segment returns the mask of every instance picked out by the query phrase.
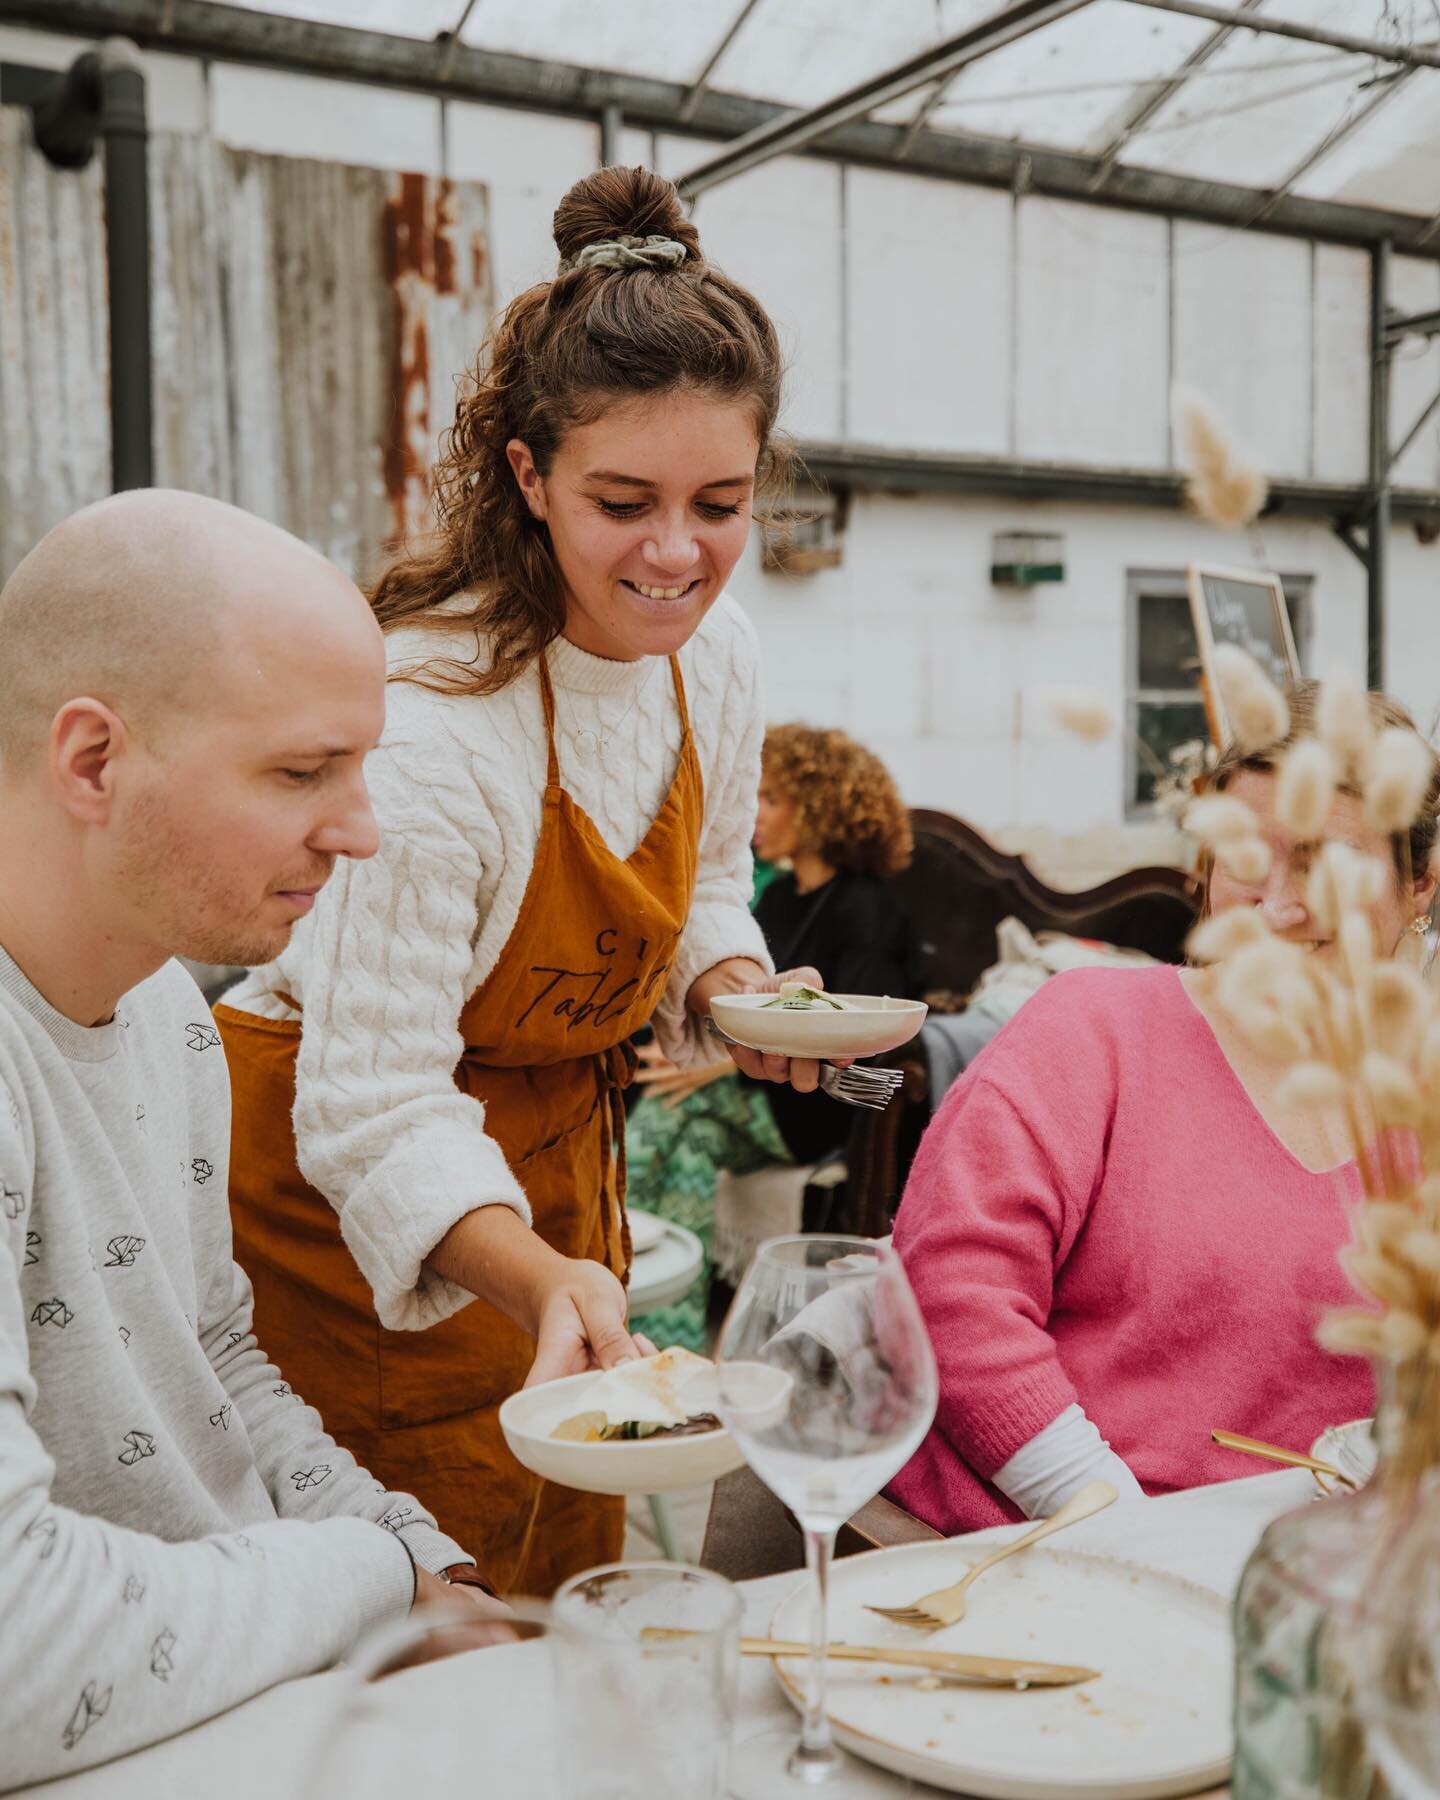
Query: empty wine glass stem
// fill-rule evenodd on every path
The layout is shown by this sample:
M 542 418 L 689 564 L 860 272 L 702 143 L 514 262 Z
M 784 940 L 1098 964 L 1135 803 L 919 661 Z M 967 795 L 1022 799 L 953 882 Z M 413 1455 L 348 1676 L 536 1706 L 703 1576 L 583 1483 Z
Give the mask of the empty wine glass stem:
M 830 1567 L 836 1536 L 835 1529 L 822 1531 L 805 1528 L 806 1562 L 811 1581 L 810 1654 L 807 1671 L 805 1706 L 801 1738 L 787 1765 L 790 1775 L 808 1784 L 820 1784 L 840 1767 L 841 1759 L 833 1744 L 825 1705 L 828 1640 L 828 1591 Z

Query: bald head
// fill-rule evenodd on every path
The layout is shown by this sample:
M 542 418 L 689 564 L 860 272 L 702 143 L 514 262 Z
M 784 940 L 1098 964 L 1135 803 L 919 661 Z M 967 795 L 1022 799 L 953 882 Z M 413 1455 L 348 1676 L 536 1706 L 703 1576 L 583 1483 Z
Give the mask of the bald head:
M 271 662 L 297 634 L 374 633 L 363 599 L 350 581 L 322 556 L 286 532 L 222 502 L 180 491 L 155 489 L 123 493 L 82 510 L 52 530 L 23 560 L 0 593 L 0 761 L 13 772 L 42 750 L 55 715 L 66 702 L 85 695 L 106 703 L 140 736 L 156 741 L 173 725 L 265 681 Z

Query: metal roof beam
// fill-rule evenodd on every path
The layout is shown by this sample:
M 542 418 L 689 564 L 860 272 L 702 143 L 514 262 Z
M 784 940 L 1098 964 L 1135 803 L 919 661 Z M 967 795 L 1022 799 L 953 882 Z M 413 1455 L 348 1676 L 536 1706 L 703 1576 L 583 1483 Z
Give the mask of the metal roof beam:
M 1235 25 L 1223 24 L 1193 50 L 1169 79 L 1151 88 L 1128 115 L 1106 146 L 1099 152 L 1097 171 L 1092 185 L 1096 191 L 1108 180 L 1111 171 L 1130 140 L 1143 129 L 1186 84 L 1191 76 L 1213 56 L 1233 34 Z M 1259 5 L 1262 0 L 1241 0 L 1241 11 L 1247 11 Z
M 1407 66 L 1440 67 L 1440 44 L 1402 46 L 1376 39 L 1340 33 L 1282 18 L 1273 18 L 1234 7 L 1214 4 L 1209 0 L 1127 0 L 1132 4 L 1176 14 L 1204 19 L 1262 34 L 1276 35 Z
M 837 128 L 864 118 L 873 110 L 949 74 L 1090 4 L 1092 0 L 1013 0 L 999 11 L 967 30 L 816 106 L 798 113 L 786 112 L 743 136 L 677 180 L 682 195 L 692 199 L 704 191 L 779 156 L 802 150 Z
M 162 34 L 153 0 L 0 0 L 0 19 L 96 39 L 118 33 L 150 48 L 481 103 L 600 120 L 607 105 L 618 105 L 629 125 L 731 139 L 783 114 L 775 104 L 709 89 L 689 122 L 677 118 L 688 89 L 683 84 L 492 52 L 461 43 L 448 75 L 439 75 L 434 42 L 261 13 L 215 0 L 174 0 L 171 30 Z M 853 121 L 811 147 L 811 154 L 866 167 L 897 169 L 975 184 L 1243 227 L 1267 195 L 1255 188 L 1194 178 L 1118 163 L 1100 196 L 1093 192 L 1096 158 L 1036 146 L 934 130 L 922 130 L 906 160 L 897 160 L 897 149 L 908 127 Z M 1289 195 L 1274 208 L 1262 227 L 1269 232 L 1363 246 L 1390 238 L 1397 253 L 1440 259 L 1440 220 L 1384 208 Z
M 711 75 L 740 32 L 754 10 L 759 0 L 746 0 L 739 12 L 708 59 L 681 103 L 677 117 L 679 122 L 688 122 L 693 116 L 706 92 Z
M 1261 224 L 1282 201 L 1290 195 L 1300 180 L 1338 146 L 1370 120 L 1376 112 L 1386 105 L 1416 72 L 1413 66 L 1399 69 L 1386 77 L 1386 85 L 1370 97 L 1364 106 L 1334 128 L 1295 166 L 1256 212 L 1250 224 Z

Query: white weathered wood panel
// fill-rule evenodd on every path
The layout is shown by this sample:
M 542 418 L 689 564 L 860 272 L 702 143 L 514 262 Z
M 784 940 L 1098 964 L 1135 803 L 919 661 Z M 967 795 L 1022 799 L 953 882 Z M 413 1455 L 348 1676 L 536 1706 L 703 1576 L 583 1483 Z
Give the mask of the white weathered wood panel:
M 838 441 L 843 435 L 842 400 L 843 340 L 841 242 L 842 169 L 814 159 L 782 158 L 699 196 L 693 213 L 706 255 L 756 295 L 775 321 L 788 362 L 783 426 L 792 433 L 822 441 Z M 662 135 L 657 146 L 660 171 L 673 179 L 696 165 L 708 153 L 706 144 Z
M 1316 480 L 1363 483 L 1368 477 L 1369 396 L 1369 314 L 1370 262 L 1366 252 L 1317 243 L 1314 264 L 1314 411 L 1312 465 Z
M 1168 464 L 1169 228 L 1164 219 L 1030 196 L 1017 207 L 1016 380 L 1017 454 L 1027 458 L 1148 468 Z
M 1312 351 L 1309 243 L 1176 220 L 1173 243 L 1176 381 L 1207 401 L 1226 430 L 1272 475 L 1302 478 L 1310 474 Z
M 1392 366 L 1390 419 L 1391 447 L 1396 449 L 1440 387 L 1440 339 L 1408 338 L 1397 347 Z M 1434 311 L 1440 304 L 1440 265 L 1418 259 L 1397 257 L 1392 260 L 1389 302 L 1400 313 Z M 1435 488 L 1440 481 L 1440 421 L 1433 417 L 1407 452 L 1396 464 L 1391 475 L 1396 485 Z
M 899 448 L 1006 454 L 1010 449 L 1012 309 L 1011 278 L 1012 199 L 1006 194 L 935 180 L 852 167 L 847 171 L 845 264 L 847 272 L 848 436 L 854 442 Z
M 496 299 L 502 306 L 526 287 L 554 276 L 557 260 L 551 227 L 554 210 L 570 185 L 599 165 L 600 135 L 597 123 L 524 111 L 451 102 L 445 106 L 445 172 L 455 180 L 484 182 L 490 196 L 490 226 Z
M 110 485 L 108 305 L 103 236 L 103 198 L 98 160 L 81 172 L 56 171 L 33 146 L 28 111 L 8 106 L 0 110 L 0 422 L 0 580 L 4 579 L 36 540 L 69 512 L 108 493 Z

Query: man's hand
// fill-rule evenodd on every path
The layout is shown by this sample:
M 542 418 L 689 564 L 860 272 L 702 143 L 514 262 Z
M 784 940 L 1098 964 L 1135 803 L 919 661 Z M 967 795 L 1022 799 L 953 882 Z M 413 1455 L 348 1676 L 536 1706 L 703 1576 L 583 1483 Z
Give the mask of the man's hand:
M 711 1001 L 716 995 L 777 992 L 783 982 L 799 982 L 823 990 L 824 980 L 815 968 L 803 967 L 771 975 L 750 958 L 732 958 L 713 966 L 694 980 L 685 999 L 688 1009 L 703 1018 L 709 1015 Z M 790 1085 L 800 1092 L 813 1092 L 819 1085 L 820 1061 L 757 1052 L 746 1047 L 732 1044 L 727 1046 L 730 1057 L 741 1072 L 752 1078 Z M 854 1058 L 835 1057 L 828 1059 L 835 1067 L 846 1067 Z
M 428 1637 L 410 1648 L 388 1666 L 387 1673 L 467 1651 L 519 1641 L 512 1609 L 474 1585 L 452 1585 L 417 1565 L 415 1597 L 411 1613 L 432 1617 L 435 1628 Z
M 536 1355 L 524 1385 L 529 1386 L 598 1368 L 606 1368 L 656 1352 L 645 1337 L 632 1337 L 626 1326 L 627 1302 L 623 1285 L 605 1266 L 593 1260 L 556 1258 L 560 1266 L 552 1278 L 538 1313 Z

